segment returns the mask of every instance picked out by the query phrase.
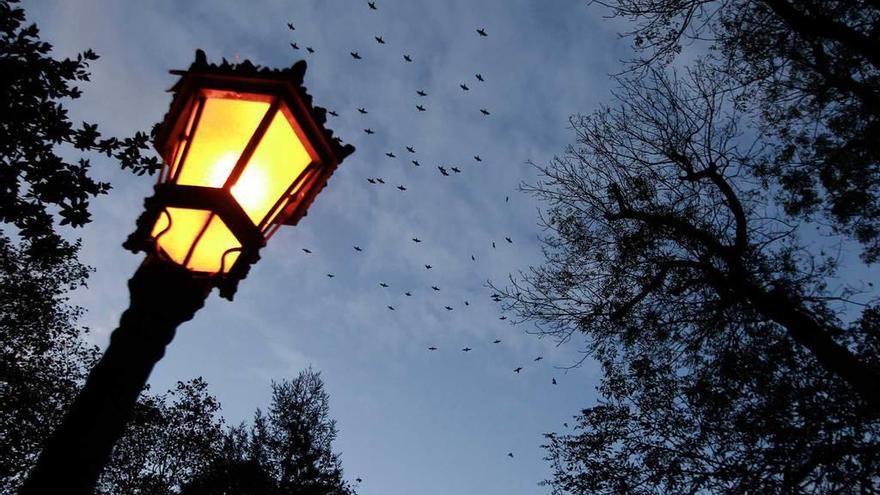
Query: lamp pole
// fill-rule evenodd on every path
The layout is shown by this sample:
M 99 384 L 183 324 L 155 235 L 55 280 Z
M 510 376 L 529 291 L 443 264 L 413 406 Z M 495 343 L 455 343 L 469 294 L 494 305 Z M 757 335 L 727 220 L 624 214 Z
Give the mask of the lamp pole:
M 129 281 L 130 307 L 122 314 L 118 328 L 112 332 L 110 343 L 100 360 L 91 371 L 83 388 L 71 406 L 65 419 L 43 450 L 21 493 L 25 495 L 43 495 L 57 493 L 76 495 L 91 494 L 115 444 L 129 420 L 136 402 L 154 366 L 163 356 L 179 325 L 191 319 L 202 306 L 211 288 L 207 281 L 195 277 L 186 269 L 149 255 Z

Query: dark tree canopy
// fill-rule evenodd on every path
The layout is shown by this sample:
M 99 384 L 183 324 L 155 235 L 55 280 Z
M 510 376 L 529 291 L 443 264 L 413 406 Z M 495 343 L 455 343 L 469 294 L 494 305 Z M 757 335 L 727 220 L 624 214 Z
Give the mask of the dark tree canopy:
M 766 160 L 765 147 L 746 137 L 725 78 L 699 65 L 684 77 L 651 69 L 637 79 L 624 80 L 616 96 L 619 104 L 572 120 L 578 143 L 542 170 L 545 180 L 526 188 L 547 203 L 545 263 L 516 279 L 503 292 L 507 308 L 564 342 L 584 333 L 589 354 L 603 366 L 602 401 L 581 415 L 578 434 L 549 435 L 548 455 L 556 471 L 550 483 L 560 493 L 760 493 L 876 491 L 880 425 L 880 342 L 875 308 L 866 308 L 858 321 L 848 325 L 844 316 L 851 290 L 831 291 L 826 284 L 837 268 L 833 258 L 806 250 L 797 237 L 798 228 L 784 219 L 752 172 Z

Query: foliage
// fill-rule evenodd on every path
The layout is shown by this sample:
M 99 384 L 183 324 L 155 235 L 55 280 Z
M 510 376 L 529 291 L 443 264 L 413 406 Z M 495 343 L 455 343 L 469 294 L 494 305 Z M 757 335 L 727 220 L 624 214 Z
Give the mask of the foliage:
M 742 135 L 740 119 L 724 76 L 699 65 L 682 78 L 649 68 L 640 79 L 624 80 L 616 96 L 620 105 L 571 120 L 578 143 L 542 170 L 545 180 L 525 188 L 547 203 L 545 263 L 516 279 L 502 292 L 506 306 L 562 342 L 585 333 L 589 354 L 603 366 L 602 401 L 582 414 L 578 434 L 549 436 L 548 454 L 555 471 L 550 483 L 558 492 L 587 493 L 752 493 L 867 491 L 880 489 L 876 479 L 880 404 L 880 343 L 874 307 L 865 312 L 859 324 L 846 325 L 840 315 L 853 291 L 832 292 L 825 284 L 835 273 L 835 259 L 808 251 L 797 240 L 798 227 L 784 220 L 752 173 L 765 159 L 764 147 Z

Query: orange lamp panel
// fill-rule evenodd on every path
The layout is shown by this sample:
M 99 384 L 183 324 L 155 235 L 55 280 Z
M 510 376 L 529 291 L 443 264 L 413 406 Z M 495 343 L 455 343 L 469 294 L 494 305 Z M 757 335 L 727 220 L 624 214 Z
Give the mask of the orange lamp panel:
M 164 253 L 175 262 L 197 272 L 218 273 L 222 268 L 224 272 L 228 271 L 239 255 L 238 251 L 229 250 L 241 248 L 241 244 L 218 216 L 206 210 L 168 207 L 158 219 L 151 232 L 151 236 L 157 239 L 157 243 Z

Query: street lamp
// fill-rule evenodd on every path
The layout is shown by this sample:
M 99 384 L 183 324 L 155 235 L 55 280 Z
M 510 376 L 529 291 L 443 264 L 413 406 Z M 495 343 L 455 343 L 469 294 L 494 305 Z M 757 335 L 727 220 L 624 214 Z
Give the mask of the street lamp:
M 46 445 L 22 492 L 28 494 L 54 493 L 60 489 L 69 494 L 91 494 L 114 445 L 119 438 L 155 363 L 162 357 L 178 326 L 192 318 L 214 286 L 223 298 L 232 299 L 239 283 L 259 257 L 259 251 L 282 224 L 296 225 L 341 161 L 355 149 L 343 144 L 324 127 L 325 109 L 314 107 L 302 84 L 306 65 L 303 60 L 284 70 L 263 69 L 246 61 L 239 64 L 208 64 L 204 52 L 198 49 L 195 61 L 187 71 L 171 71 L 181 77 L 172 89 L 173 100 L 163 122 L 157 128 L 154 145 L 164 161 L 153 196 L 145 200 L 145 210 L 124 246 L 134 252 L 145 252 L 147 257 L 129 282 L 131 302 L 100 361 L 96 364 L 63 422 Z

